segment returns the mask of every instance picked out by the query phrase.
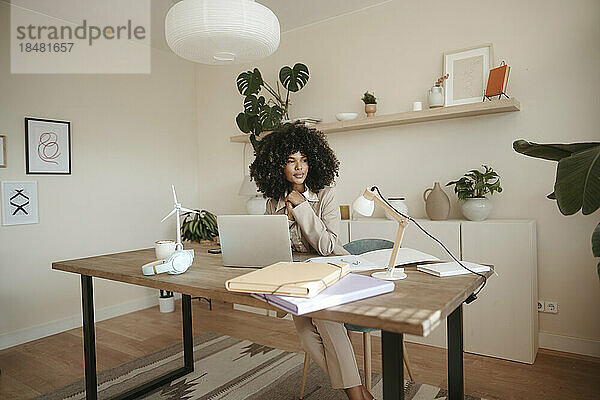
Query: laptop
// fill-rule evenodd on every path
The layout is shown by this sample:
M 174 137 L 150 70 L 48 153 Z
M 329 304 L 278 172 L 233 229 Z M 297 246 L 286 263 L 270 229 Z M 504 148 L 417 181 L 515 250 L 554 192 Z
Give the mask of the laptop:
M 224 266 L 241 267 L 262 267 L 283 261 L 289 262 L 293 261 L 291 247 L 288 219 L 286 215 L 219 215 L 217 219 L 223 262 Z

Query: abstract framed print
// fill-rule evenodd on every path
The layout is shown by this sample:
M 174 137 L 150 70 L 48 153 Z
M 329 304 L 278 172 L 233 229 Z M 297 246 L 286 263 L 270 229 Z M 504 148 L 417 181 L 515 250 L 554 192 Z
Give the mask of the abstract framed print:
M 491 43 L 453 51 L 444 52 L 444 74 L 450 74 L 445 84 L 445 105 L 449 106 L 463 104 L 473 103 L 482 101 L 486 86 L 490 68 L 493 64 L 493 47 Z
M 70 128 L 70 122 L 66 121 L 53 120 L 34 118 L 25 118 L 26 169 L 27 174 L 71 174 L 71 151 Z
M 2 225 L 10 225 L 33 224 L 38 223 L 38 204 L 37 181 L 4 181 L 1 183 L 2 205 Z

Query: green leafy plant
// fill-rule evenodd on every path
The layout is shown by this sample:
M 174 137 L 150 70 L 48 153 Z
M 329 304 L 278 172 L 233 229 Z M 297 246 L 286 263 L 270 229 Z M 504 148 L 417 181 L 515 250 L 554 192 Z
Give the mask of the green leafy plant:
M 456 193 L 459 200 L 464 200 L 470 198 L 483 198 L 487 194 L 493 195 L 496 192 L 502 192 L 499 175 L 490 167 L 486 165 L 482 165 L 484 168 L 484 173 L 476 169 L 471 170 L 458 180 L 449 182 L 446 186 L 454 185 L 454 192 Z
M 293 67 L 283 66 L 279 72 L 279 79 L 275 89 L 268 82 L 264 81 L 260 72 L 257 68 L 239 74 L 236 80 L 236 84 L 239 92 L 244 98 L 244 111 L 238 114 L 236 118 L 237 126 L 241 131 L 250 135 L 250 141 L 256 149 L 257 139 L 261 132 L 271 130 L 281 125 L 283 119 L 289 119 L 290 92 L 295 93 L 302 89 L 307 83 L 309 79 L 309 71 L 307 66 L 297 62 Z M 263 89 L 273 97 L 267 99 L 258 93 Z M 286 90 L 284 97 L 280 91 L 280 83 Z
M 547 196 L 550 199 L 556 200 L 560 212 L 564 215 L 572 215 L 581 210 L 584 215 L 593 214 L 600 206 L 600 142 L 592 142 L 565 144 L 540 144 L 517 139 L 513 144 L 513 149 L 519 153 L 532 157 L 558 162 L 554 187 L 554 191 Z M 591 239 L 594 257 L 600 257 L 600 222 L 593 231 Z M 600 278 L 600 261 L 597 266 L 597 272 Z
M 377 104 L 377 102 L 375 97 L 373 93 L 369 93 L 368 91 L 366 92 L 365 92 L 361 100 L 365 103 L 363 104 Z
M 184 213 L 185 217 L 181 226 L 181 231 L 182 239 L 185 240 L 199 242 L 202 240 L 213 240 L 213 238 L 218 236 L 218 233 L 216 216 L 210 212 L 205 210 L 194 210 L 202 214 L 190 213 Z

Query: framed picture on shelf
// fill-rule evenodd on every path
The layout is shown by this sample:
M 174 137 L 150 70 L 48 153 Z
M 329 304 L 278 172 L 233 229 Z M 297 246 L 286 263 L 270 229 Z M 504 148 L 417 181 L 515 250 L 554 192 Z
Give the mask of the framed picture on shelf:
M 70 122 L 66 121 L 53 120 L 34 118 L 25 118 L 26 170 L 27 174 L 71 174 L 71 152 L 70 129 Z
M 10 225 L 33 224 L 38 223 L 38 205 L 37 182 L 33 181 L 26 181 L 22 182 L 12 181 L 3 181 L 1 184 L 2 206 L 2 225 Z
M 449 74 L 449 78 L 446 80 L 445 93 L 445 105 L 448 106 L 480 102 L 483 100 L 490 68 L 493 64 L 493 47 L 491 43 L 458 50 L 444 52 L 444 74 Z
M 6 163 L 6 136 L 4 135 L 0 135 L 0 168 L 4 168 L 7 166 Z

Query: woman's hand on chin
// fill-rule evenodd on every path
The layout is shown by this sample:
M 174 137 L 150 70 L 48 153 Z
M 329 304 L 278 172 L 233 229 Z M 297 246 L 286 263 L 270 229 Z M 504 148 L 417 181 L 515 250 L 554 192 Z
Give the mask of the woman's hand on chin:
M 295 220 L 292 211 L 293 207 L 291 202 L 287 201 L 286 202 L 286 208 L 287 212 L 288 220 L 293 221 Z
M 306 201 L 305 197 L 299 192 L 295 190 L 292 190 L 285 199 L 287 204 L 288 203 L 292 203 L 291 204 L 294 208 L 303 202 Z

